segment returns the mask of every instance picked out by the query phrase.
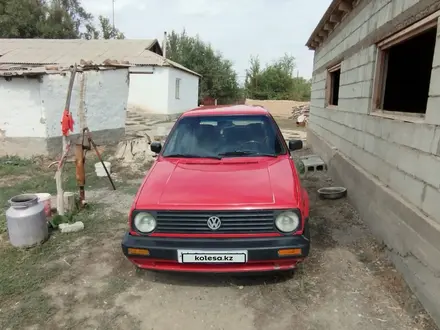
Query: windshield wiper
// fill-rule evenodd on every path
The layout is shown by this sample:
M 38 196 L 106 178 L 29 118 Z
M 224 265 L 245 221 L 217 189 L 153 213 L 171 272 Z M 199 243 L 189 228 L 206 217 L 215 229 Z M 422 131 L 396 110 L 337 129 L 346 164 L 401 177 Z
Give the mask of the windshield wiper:
M 245 151 L 235 150 L 237 151 L 233 151 L 225 152 L 218 155 L 221 156 L 258 156 L 277 157 L 277 155 L 269 153 L 264 153 L 249 151 Z
M 204 158 L 217 159 L 221 159 L 221 157 L 220 156 L 212 155 L 203 155 L 185 154 L 183 153 L 179 154 L 178 153 L 174 154 L 165 155 L 162 157 L 168 158 L 166 157 L 175 158 Z

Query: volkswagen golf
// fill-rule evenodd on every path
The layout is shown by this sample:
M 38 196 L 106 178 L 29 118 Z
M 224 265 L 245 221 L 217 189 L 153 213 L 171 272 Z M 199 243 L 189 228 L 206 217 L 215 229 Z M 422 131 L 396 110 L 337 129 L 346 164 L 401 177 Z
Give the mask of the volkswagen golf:
M 157 142 L 151 143 L 151 150 L 157 154 L 156 160 L 146 175 L 133 201 L 128 220 L 129 229 L 123 238 L 122 249 L 126 257 L 139 268 L 166 271 L 232 273 L 290 271 L 308 256 L 310 246 L 309 217 L 309 200 L 307 192 L 302 186 L 290 152 L 303 148 L 302 140 L 291 140 L 286 143 L 274 119 L 265 108 L 239 105 L 222 107 L 198 108 L 184 113 L 176 122 L 163 146 Z

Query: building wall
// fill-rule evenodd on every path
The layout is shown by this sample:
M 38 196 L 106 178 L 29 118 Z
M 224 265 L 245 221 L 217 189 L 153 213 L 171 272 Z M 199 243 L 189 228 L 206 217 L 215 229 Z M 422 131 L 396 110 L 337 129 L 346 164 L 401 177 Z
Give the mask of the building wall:
M 376 45 L 370 41 L 375 39 L 374 33 L 385 35 L 401 23 L 421 14 L 427 15 L 429 10 L 440 9 L 438 1 L 426 0 L 380 0 L 376 1 L 362 1 L 325 45 L 315 52 L 314 69 L 308 139 L 312 146 L 329 164 L 332 172 L 348 189 L 352 200 L 366 222 L 370 224 L 373 231 L 389 248 L 391 257 L 423 304 L 440 325 L 440 302 L 437 297 L 440 293 L 440 263 L 440 168 L 440 22 L 438 32 L 427 110 L 425 118 L 411 118 L 395 116 L 388 118 L 371 111 L 373 87 L 377 52 Z M 327 67 L 341 61 L 341 75 L 338 106 L 326 107 L 326 89 Z
M 44 141 L 47 135 L 45 125 L 46 121 L 46 117 L 42 106 L 40 94 L 40 83 L 38 78 L 33 78 L 15 77 L 8 80 L 0 76 L 0 156 L 19 154 L 27 156 L 31 156 L 45 152 L 45 145 Z
M 40 84 L 38 78 L 29 79 L 22 77 L 13 78 L 9 81 L 0 76 L 0 98 L 1 102 L 0 107 L 0 134 L 5 137 L 46 137 L 45 123 L 46 119 L 41 102 L 39 88 Z
M 65 105 L 70 75 L 53 74 L 32 78 L 15 77 L 8 81 L 3 78 L 0 79 L 0 99 L 2 100 L 0 108 L 0 155 L 12 154 L 24 157 L 45 154 L 51 155 L 60 153 L 62 144 L 60 123 Z M 95 71 L 78 72 L 75 78 L 70 107 L 75 123 L 72 138 L 81 132 L 82 127 L 88 127 L 97 143 L 110 143 L 118 141 L 125 134 L 125 124 L 128 93 L 128 69 L 119 69 L 117 70 Z M 81 112 L 85 115 L 80 117 Z
M 135 67 L 130 69 L 130 82 L 128 102 L 129 108 L 151 114 L 167 114 L 168 110 L 168 81 L 169 77 L 168 68 L 164 67 Z
M 173 68 L 166 68 L 169 72 L 168 97 L 168 114 L 172 115 L 175 114 L 179 114 L 194 108 L 198 106 L 198 99 L 199 77 L 189 73 Z M 176 98 L 176 79 L 180 79 L 179 98 Z
M 198 106 L 198 90 L 199 78 L 184 71 L 169 67 L 135 67 L 130 69 L 130 88 L 128 102 L 129 109 L 144 112 L 151 115 L 166 116 L 173 116 Z M 180 84 L 179 99 L 176 99 L 176 78 L 181 79 Z
M 70 106 L 70 110 L 75 122 L 73 135 L 81 133 L 82 127 L 88 127 L 97 143 L 110 143 L 118 141 L 124 135 L 128 92 L 128 69 L 119 69 L 117 70 L 87 71 L 76 74 Z M 61 128 L 60 123 L 65 105 L 70 75 L 45 75 L 40 86 L 40 93 L 47 120 L 46 125 L 49 153 L 54 153 L 61 148 Z M 85 115 L 80 116 L 81 112 Z

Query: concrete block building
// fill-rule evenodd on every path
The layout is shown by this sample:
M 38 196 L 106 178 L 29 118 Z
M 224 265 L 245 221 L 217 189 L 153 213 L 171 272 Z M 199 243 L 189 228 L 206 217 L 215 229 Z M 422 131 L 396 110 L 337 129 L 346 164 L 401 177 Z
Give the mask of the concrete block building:
M 440 325 L 440 97 L 440 0 L 334 0 L 309 38 L 307 46 L 314 51 L 314 67 L 308 140 L 315 152 L 319 153 L 328 164 L 332 175 L 348 188 L 350 198 L 377 238 L 385 243 L 395 264 L 424 306 Z

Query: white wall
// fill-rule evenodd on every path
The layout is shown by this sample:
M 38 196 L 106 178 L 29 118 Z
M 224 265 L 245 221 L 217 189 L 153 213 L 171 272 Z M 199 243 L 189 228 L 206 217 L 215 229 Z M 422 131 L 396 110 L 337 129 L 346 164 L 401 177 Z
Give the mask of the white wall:
M 136 67 L 130 69 L 130 82 L 128 102 L 128 107 L 143 111 L 143 112 L 155 114 L 166 114 L 168 110 L 168 79 L 169 75 L 168 68 L 164 67 Z
M 117 70 L 93 71 L 88 71 L 81 73 L 77 73 L 73 90 L 70 108 L 75 122 L 74 129 L 74 133 L 80 133 L 80 123 L 79 110 L 82 103 L 86 119 L 86 124 L 92 132 L 104 130 L 116 129 L 125 127 L 126 111 L 128 92 L 128 69 L 119 69 Z M 61 129 L 60 122 L 65 105 L 70 75 L 57 75 L 45 75 L 40 89 L 41 97 L 47 120 L 47 136 L 52 137 L 61 136 Z
M 168 68 L 169 72 L 169 77 L 168 110 L 168 114 L 175 114 L 184 112 L 189 110 L 198 106 L 198 99 L 199 77 L 189 73 L 173 68 Z M 180 79 L 180 84 L 179 99 L 176 99 L 176 79 Z
M 199 77 L 188 73 L 184 71 L 169 67 L 135 67 L 130 69 L 130 86 L 128 104 L 128 108 L 139 110 L 151 114 L 177 114 L 188 110 L 198 106 L 198 91 Z M 175 91 L 177 78 L 181 78 L 179 98 L 177 100 Z
M 45 121 L 46 121 L 40 97 L 40 83 L 38 78 L 33 78 L 15 77 L 8 81 L 4 78 L 0 76 L 0 137 L 46 137 Z

